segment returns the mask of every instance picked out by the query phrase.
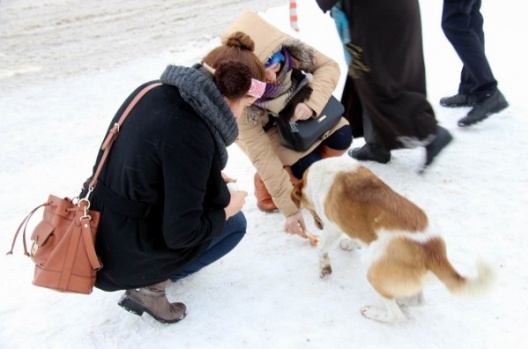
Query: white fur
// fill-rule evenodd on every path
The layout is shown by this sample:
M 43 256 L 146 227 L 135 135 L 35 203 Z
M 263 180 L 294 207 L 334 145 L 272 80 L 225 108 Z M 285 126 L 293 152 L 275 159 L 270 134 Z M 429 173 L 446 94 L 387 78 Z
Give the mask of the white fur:
M 329 220 L 325 213 L 325 204 L 328 195 L 338 173 L 345 172 L 356 172 L 360 166 L 357 161 L 337 157 L 322 160 L 313 164 L 308 171 L 305 184 L 303 188 L 303 195 L 313 204 L 315 211 L 321 220 L 324 228 L 319 245 L 320 267 L 320 277 L 326 277 L 332 273 L 328 250 L 343 232 L 337 224 Z M 382 232 L 377 233 L 378 238 L 369 245 L 363 255 L 362 259 L 367 269 L 374 263 L 386 254 L 388 245 L 396 239 L 412 240 L 422 244 L 439 235 L 428 232 L 419 233 L 399 232 Z M 367 318 L 382 322 L 389 323 L 404 321 L 406 317 L 398 303 L 406 305 L 419 305 L 423 303 L 423 294 L 421 290 L 416 290 L 417 294 L 397 299 L 389 299 L 382 297 L 387 308 L 383 310 L 370 306 L 361 307 L 361 313 Z M 480 262 L 476 265 L 480 274 L 476 277 L 467 281 L 465 286 L 457 293 L 471 295 L 476 295 L 489 289 L 495 279 L 494 269 L 486 263 Z M 341 248 L 349 250 L 356 249 L 360 245 L 366 245 L 359 240 L 352 238 L 341 241 Z M 422 286 L 438 279 L 432 272 L 427 272 L 422 278 L 421 284 Z
M 378 235 L 378 239 L 374 241 L 370 244 L 368 248 L 368 252 L 364 256 L 363 262 L 369 266 L 381 257 L 385 252 L 388 245 L 394 240 L 403 238 L 416 241 L 420 243 L 424 243 L 431 239 L 440 236 L 436 234 L 424 233 L 415 233 L 401 232 L 397 233 L 393 232 L 379 232 Z
M 344 159 L 337 157 L 323 159 L 325 161 L 319 161 L 311 165 L 306 179 L 309 184 L 303 192 L 314 205 L 316 212 L 324 212 L 324 204 L 329 191 L 335 180 L 336 175 L 341 172 L 348 172 L 357 171 L 360 165 L 355 161 L 343 161 Z M 325 225 L 330 223 L 326 218 L 320 215 L 320 217 Z

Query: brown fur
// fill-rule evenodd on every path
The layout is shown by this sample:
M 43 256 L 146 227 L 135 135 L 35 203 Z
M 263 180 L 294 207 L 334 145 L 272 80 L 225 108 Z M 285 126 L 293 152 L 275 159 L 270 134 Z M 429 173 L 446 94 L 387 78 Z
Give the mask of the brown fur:
M 311 168 L 304 172 L 303 178 L 293 187 L 291 198 L 297 206 L 306 208 L 312 215 L 317 225 L 322 229 L 325 222 L 331 223 L 332 233 L 328 232 L 328 241 L 325 240 L 320 252 L 320 268 L 322 278 L 332 273 L 327 251 L 330 244 L 337 238 L 335 225 L 344 233 L 354 239 L 358 239 L 373 248 L 367 275 L 368 280 L 374 289 L 386 300 L 387 312 L 383 313 L 373 309 L 369 306 L 363 308 L 362 312 L 366 317 L 383 322 L 390 322 L 402 320 L 404 316 L 395 300 L 415 295 L 420 297 L 427 274 L 434 274 L 452 293 L 476 293 L 484 290 L 491 284 L 493 277 L 490 267 L 480 264 L 479 277 L 472 279 L 464 278 L 453 267 L 447 258 L 445 242 L 440 236 L 425 234 L 428 226 L 428 218 L 424 211 L 409 200 L 394 191 L 373 173 L 363 166 L 359 166 L 353 171 L 341 172 L 329 171 L 332 175 L 333 181 L 328 191 L 324 200 L 324 212 L 317 212 L 314 203 L 324 198 L 308 198 L 305 192 L 316 195 L 320 189 L 309 191 L 308 174 Z M 322 166 L 317 168 L 324 174 Z

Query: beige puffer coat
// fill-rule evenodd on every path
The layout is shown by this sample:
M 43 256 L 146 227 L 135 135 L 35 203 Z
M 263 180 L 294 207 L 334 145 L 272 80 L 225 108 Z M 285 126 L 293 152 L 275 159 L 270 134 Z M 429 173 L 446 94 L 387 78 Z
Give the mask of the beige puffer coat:
M 338 63 L 297 39 L 279 30 L 256 13 L 247 12 L 236 18 L 224 33 L 224 37 L 237 31 L 243 32 L 249 35 L 255 43 L 255 54 L 264 62 L 284 46 L 288 48 L 299 68 L 314 75 L 309 85 L 313 90 L 311 97 L 305 104 L 311 108 L 316 114 L 320 113 L 330 97 L 338 82 L 340 71 Z M 287 217 L 300 211 L 291 200 L 290 195 L 292 187 L 289 176 L 283 166 L 293 164 L 314 150 L 320 143 L 319 141 L 303 153 L 281 146 L 276 125 L 265 133 L 263 127 L 268 121 L 267 112 L 261 110 L 256 122 L 254 113 L 250 111 L 238 119 L 239 135 L 236 143 L 245 153 L 249 158 L 262 178 L 274 202 L 282 213 Z M 349 123 L 343 118 L 330 133 Z

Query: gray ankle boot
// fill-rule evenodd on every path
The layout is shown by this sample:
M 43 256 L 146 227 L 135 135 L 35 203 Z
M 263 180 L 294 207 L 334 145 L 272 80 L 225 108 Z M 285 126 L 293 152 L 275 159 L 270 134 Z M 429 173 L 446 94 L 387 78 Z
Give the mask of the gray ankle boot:
M 121 298 L 117 304 L 130 312 L 140 316 L 145 312 L 146 312 L 159 322 L 168 324 L 177 322 L 183 319 L 186 314 L 186 308 L 185 304 L 177 302 L 171 303 L 167 300 L 165 289 L 169 282 L 168 280 L 164 282 L 150 286 L 137 289 L 126 290 L 125 294 Z

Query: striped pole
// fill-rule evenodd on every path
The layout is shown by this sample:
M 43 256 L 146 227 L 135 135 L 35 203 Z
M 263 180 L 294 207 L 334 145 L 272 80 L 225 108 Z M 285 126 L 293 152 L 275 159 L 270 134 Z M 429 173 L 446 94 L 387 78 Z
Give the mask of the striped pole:
M 290 23 L 291 28 L 296 31 L 298 32 L 299 30 L 298 20 L 297 11 L 297 0 L 289 0 Z

